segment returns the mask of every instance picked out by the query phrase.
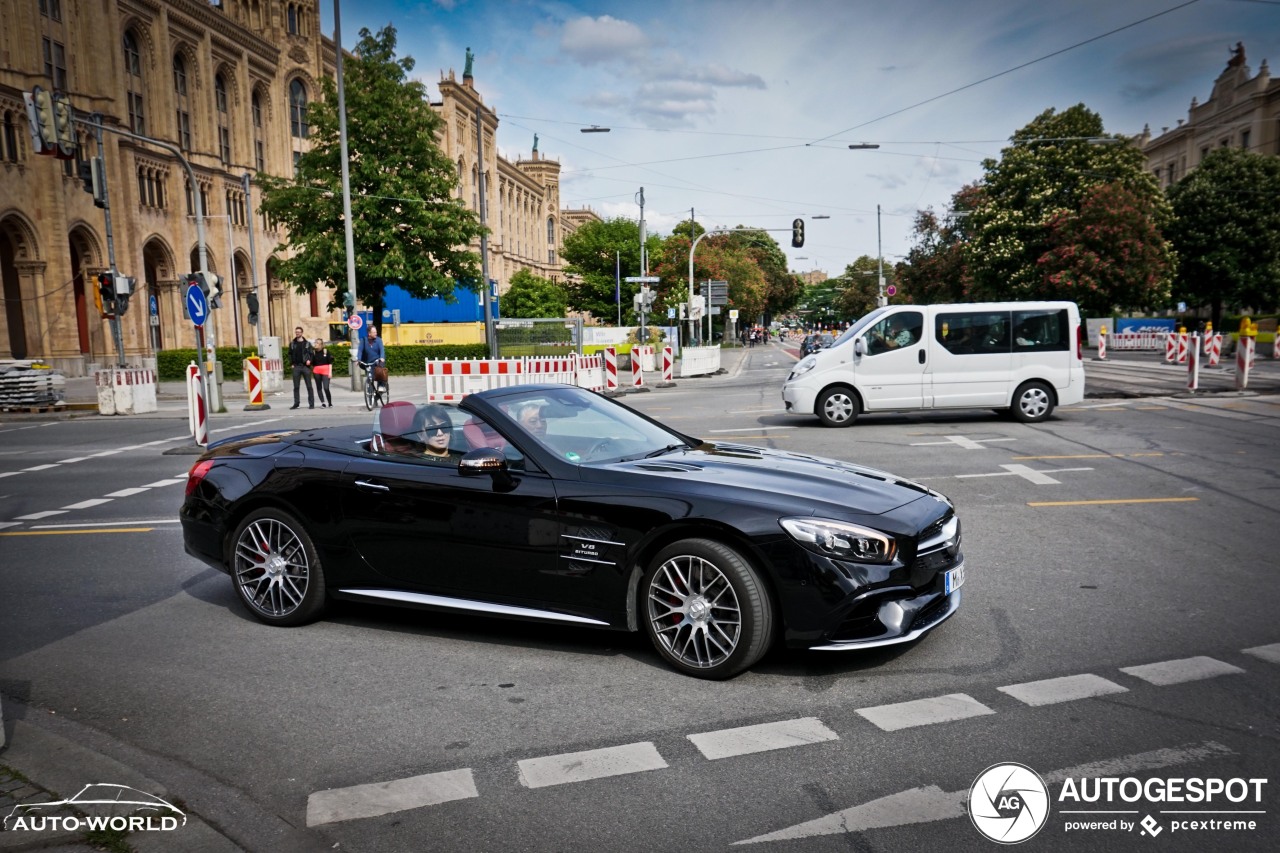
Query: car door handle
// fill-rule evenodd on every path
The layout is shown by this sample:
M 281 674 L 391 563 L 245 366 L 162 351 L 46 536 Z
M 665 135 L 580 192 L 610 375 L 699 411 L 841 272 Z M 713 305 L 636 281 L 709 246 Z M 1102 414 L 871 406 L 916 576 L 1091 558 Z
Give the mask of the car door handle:
M 364 480 L 356 480 L 355 483 L 358 489 L 366 491 L 383 492 L 389 492 L 390 488 L 385 485 Z
M 921 365 L 926 364 L 926 353 L 923 348 L 918 351 L 918 360 Z

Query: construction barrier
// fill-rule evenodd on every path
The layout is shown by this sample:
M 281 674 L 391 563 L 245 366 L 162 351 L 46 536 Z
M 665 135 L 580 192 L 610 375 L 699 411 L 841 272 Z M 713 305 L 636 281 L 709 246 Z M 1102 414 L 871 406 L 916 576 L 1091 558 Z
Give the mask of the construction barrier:
M 1167 334 L 1165 345 L 1165 362 L 1171 364 L 1176 362 L 1177 358 L 1177 344 L 1178 336 L 1176 332 L 1171 332 Z
M 204 384 L 200 366 L 193 362 L 187 368 L 187 385 L 189 409 L 189 429 L 197 445 L 207 448 L 208 440 L 207 409 L 204 392 Z
M 1189 341 L 1189 346 L 1187 359 L 1188 367 L 1188 389 L 1193 392 L 1197 391 L 1199 386 L 1200 352 L 1200 340 L 1198 334 L 1191 334 Z
M 1236 371 L 1235 386 L 1237 390 L 1247 390 L 1249 374 L 1254 362 L 1256 339 L 1251 336 L 1242 335 L 1239 339 L 1236 351 Z
M 520 359 L 490 359 L 478 360 L 444 359 L 438 360 L 426 359 L 427 402 L 456 402 L 468 394 L 490 389 L 547 380 L 540 378 L 532 381 L 524 376 L 524 361 Z
M 255 411 L 269 409 L 269 405 L 265 404 L 263 397 L 264 391 L 262 359 L 256 356 L 251 356 L 245 359 L 245 381 L 249 402 L 244 408 L 245 411 Z
M 1106 328 L 1105 326 L 1100 329 L 1098 336 L 1098 351 L 1097 360 L 1106 360 L 1107 336 Z
M 156 373 L 147 369 L 115 368 L 95 371 L 95 379 L 100 415 L 124 415 L 157 412 Z
M 612 346 L 608 346 L 603 350 L 604 356 L 604 371 L 605 377 L 606 393 L 616 393 L 619 389 L 617 362 L 617 354 L 616 347 Z
M 1165 342 L 1168 333 L 1153 331 L 1146 332 L 1135 332 L 1111 333 L 1107 335 L 1107 348 L 1114 350 L 1154 350 L 1158 351 Z
M 541 382 L 571 384 L 576 384 L 576 366 L 572 357 L 524 357 L 524 372 L 531 375 L 529 382 Z
M 681 369 L 680 376 L 684 377 L 715 374 L 721 367 L 721 349 L 717 346 L 709 347 L 685 347 L 682 353 Z
M 655 354 L 655 347 L 651 345 L 640 345 L 632 347 L 631 356 L 634 362 L 638 353 L 642 370 L 651 372 L 657 369 Z
M 630 360 L 631 364 L 632 380 L 631 387 L 639 388 L 644 386 L 642 360 L 637 353 L 637 348 L 633 347 Z
M 663 346 L 663 353 L 662 382 L 668 384 L 673 382 L 674 366 L 674 361 L 673 348 L 670 346 Z
M 1183 364 L 1187 363 L 1188 355 L 1188 334 L 1184 331 L 1180 331 L 1177 336 L 1177 364 Z
M 1223 337 L 1221 333 L 1207 334 L 1204 340 L 1204 352 L 1208 359 L 1208 367 L 1218 367 L 1222 349 L 1222 341 Z
M 264 393 L 271 393 L 283 391 L 285 387 L 282 358 L 262 358 L 262 380 Z
M 605 385 L 603 357 L 599 354 L 589 356 L 577 355 L 576 360 L 575 385 L 599 393 L 605 391 Z M 616 387 L 616 370 L 615 372 L 615 389 Z

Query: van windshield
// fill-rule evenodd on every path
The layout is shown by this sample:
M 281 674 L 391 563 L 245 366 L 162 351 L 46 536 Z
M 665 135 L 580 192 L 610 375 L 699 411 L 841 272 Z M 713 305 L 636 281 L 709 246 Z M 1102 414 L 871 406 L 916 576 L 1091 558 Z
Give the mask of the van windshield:
M 863 332 L 887 312 L 888 306 L 876 308 L 853 323 L 845 332 L 841 334 L 829 348 L 835 348 Z

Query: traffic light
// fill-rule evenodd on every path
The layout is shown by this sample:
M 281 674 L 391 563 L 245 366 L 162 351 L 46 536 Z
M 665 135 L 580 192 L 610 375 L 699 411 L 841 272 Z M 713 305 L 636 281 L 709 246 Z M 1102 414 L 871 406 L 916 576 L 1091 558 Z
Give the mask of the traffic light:
M 791 243 L 794 248 L 802 248 L 804 244 L 804 223 L 803 219 L 798 218 L 793 220 L 792 233 L 792 239 Z
M 105 206 L 102 161 L 101 157 L 92 157 L 89 161 L 84 161 L 79 164 L 79 177 L 82 181 L 84 190 L 92 195 L 96 206 L 101 208 Z
M 210 309 L 221 308 L 220 296 L 221 292 L 221 278 L 217 274 L 207 271 L 198 271 L 192 274 L 196 278 L 196 282 L 206 296 Z
M 40 145 L 40 154 L 51 153 L 57 149 L 58 135 L 54 102 L 52 93 L 38 86 L 34 86 L 32 90 L 33 111 L 31 117 L 34 123 L 32 130 L 33 139 L 38 140 Z
M 259 299 L 256 293 L 249 291 L 246 296 L 246 303 L 248 310 L 248 321 L 250 325 L 257 325 L 259 320 L 259 307 L 260 309 Z
M 68 160 L 74 159 L 78 145 L 77 136 L 74 125 L 74 111 L 69 100 L 64 93 L 56 93 L 53 97 L 53 107 L 55 130 L 56 149 L 54 153 L 60 159 Z
M 97 302 L 103 319 L 110 319 L 116 317 L 116 292 L 112 272 L 104 271 L 98 274 Z
M 128 276 L 116 275 L 114 282 L 114 289 L 116 312 L 117 316 L 123 316 L 128 310 L 129 299 L 136 287 L 136 278 Z

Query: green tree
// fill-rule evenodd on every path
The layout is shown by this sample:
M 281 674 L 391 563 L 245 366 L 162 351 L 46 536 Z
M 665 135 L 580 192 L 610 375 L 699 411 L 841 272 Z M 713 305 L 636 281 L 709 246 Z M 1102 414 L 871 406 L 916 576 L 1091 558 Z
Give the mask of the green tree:
M 984 160 L 985 173 L 966 217 L 961 286 L 967 298 L 990 299 L 1081 298 L 1075 288 L 1088 270 L 1076 262 L 1080 256 L 1124 249 L 1128 257 L 1103 257 L 1104 265 L 1131 264 L 1124 277 L 1101 277 L 1088 280 L 1100 289 L 1086 292 L 1092 306 L 1126 304 L 1132 298 L 1145 305 L 1166 289 L 1171 275 L 1169 251 L 1162 236 L 1172 214 L 1138 147 L 1116 138 L 1114 144 L 1095 144 L 1105 138 L 1101 118 L 1080 104 L 1058 113 L 1050 108 L 1013 135 L 1000 160 Z M 1072 237 L 1081 241 L 1076 259 L 1062 241 Z M 1087 228 L 1104 226 L 1114 233 L 1100 240 Z M 1091 191 L 1109 183 L 1118 189 L 1099 195 Z M 1133 223 L 1136 215 L 1150 220 L 1144 227 Z M 1071 223 L 1087 209 L 1087 222 Z M 1135 241 L 1151 241 L 1139 250 Z
M 567 303 L 565 292 L 561 286 L 548 279 L 537 276 L 526 269 L 520 269 L 511 277 L 509 290 L 501 297 L 501 311 L 504 318 L 547 318 L 562 317 L 566 315 Z
M 901 300 L 917 304 L 929 304 L 967 301 L 969 284 L 965 263 L 966 221 L 981 196 L 980 185 L 971 184 L 964 187 L 952 197 L 952 210 L 940 214 L 930 209 L 917 212 L 914 225 L 915 244 L 908 252 L 906 263 L 899 266 L 896 274 Z
M 771 321 L 773 317 L 790 311 L 798 302 L 804 287 L 803 282 L 788 269 L 788 261 L 781 247 L 769 233 L 764 231 L 742 231 L 727 236 L 729 245 L 749 256 L 764 276 L 765 282 L 763 313 L 765 322 Z
M 745 233 L 713 234 L 702 237 L 696 248 L 693 272 L 695 287 L 705 280 L 728 281 L 728 308 L 740 310 L 739 325 L 757 321 L 765 310 L 768 293 L 768 281 L 752 250 L 741 238 Z M 705 232 L 700 225 L 691 229 L 685 221 L 675 227 L 671 236 L 662 242 L 660 252 L 651 258 L 651 272 L 663 278 L 659 288 L 659 303 L 664 309 L 688 301 L 689 275 L 690 233 L 700 236 Z M 757 240 L 763 234 L 751 234 Z
M 1170 189 L 1169 196 L 1176 217 L 1169 233 L 1179 259 L 1175 296 L 1195 305 L 1210 304 L 1215 327 L 1219 327 L 1224 304 L 1265 310 L 1280 302 L 1280 168 L 1280 158 L 1220 147 L 1209 153 L 1194 170 Z
M 607 321 L 616 318 L 618 307 L 615 298 L 616 274 L 620 266 L 620 278 L 641 275 L 639 223 L 622 217 L 598 222 L 588 222 L 565 238 L 562 254 L 568 279 L 566 286 L 567 303 L 572 310 L 589 313 L 598 319 Z M 625 313 L 631 307 L 633 295 L 639 290 L 640 284 L 621 282 L 621 303 Z M 648 235 L 646 245 L 651 256 L 660 251 L 662 240 L 658 235 Z
M 851 321 L 863 316 L 876 308 L 879 296 L 879 259 L 864 255 L 847 265 L 843 274 L 832 280 L 837 288 L 833 301 L 834 319 L 838 322 Z
M 476 215 L 456 199 L 457 169 L 436 144 L 443 122 L 430 107 L 424 84 L 406 78 L 414 66 L 413 58 L 395 58 L 396 28 L 387 26 L 374 35 L 362 28 L 354 56 L 344 62 L 345 93 L 357 296 L 380 317 L 385 285 L 395 283 L 416 297 L 440 296 L 452 301 L 456 282 L 479 289 L 479 255 L 467 248 L 483 231 Z M 323 96 L 308 106 L 310 149 L 301 155 L 292 180 L 259 173 L 262 212 L 287 229 L 287 239 L 277 247 L 277 273 L 300 293 L 314 291 L 319 284 L 345 291 L 346 263 L 337 96 L 334 80 L 322 79 Z M 329 306 L 334 308 L 341 298 L 330 297 Z

